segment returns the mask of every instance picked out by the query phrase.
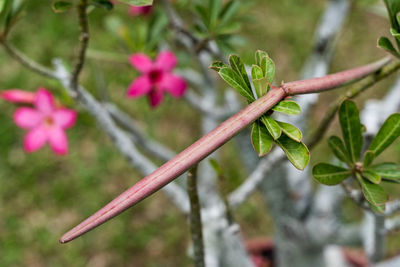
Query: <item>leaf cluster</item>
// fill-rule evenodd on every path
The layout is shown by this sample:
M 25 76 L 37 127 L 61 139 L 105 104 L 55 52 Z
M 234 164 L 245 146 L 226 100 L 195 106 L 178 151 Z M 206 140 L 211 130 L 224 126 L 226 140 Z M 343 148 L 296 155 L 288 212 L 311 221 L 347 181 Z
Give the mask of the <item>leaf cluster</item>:
M 351 101 L 344 101 L 341 105 L 339 111 L 339 119 L 342 132 L 343 140 L 336 136 L 331 136 L 328 141 L 329 146 L 336 158 L 343 163 L 343 166 L 338 166 L 327 163 L 320 163 L 314 166 L 313 171 L 314 178 L 319 182 L 326 185 L 336 185 L 350 177 L 354 177 L 362 191 L 365 198 L 372 209 L 379 212 L 383 212 L 388 199 L 388 195 L 380 185 L 381 182 L 400 183 L 400 170 L 398 164 L 389 162 L 373 164 L 375 158 L 390 146 L 400 135 L 400 113 L 392 114 L 384 123 L 363 155 L 362 154 L 363 141 L 362 134 L 362 126 L 360 122 L 359 113 L 358 109 L 355 103 Z
M 232 52 L 233 48 L 232 44 L 236 38 L 233 34 L 239 31 L 241 27 L 241 23 L 244 19 L 241 12 L 245 4 L 244 1 L 230 0 L 228 1 L 216 0 L 195 1 L 194 12 L 198 19 L 194 27 L 194 31 L 197 36 L 206 41 L 210 40 L 214 40 L 218 43 L 219 47 Z
M 390 32 L 394 39 L 395 39 L 397 46 L 397 50 L 395 47 L 392 43 L 389 38 L 385 37 L 380 37 L 378 40 L 378 47 L 382 48 L 396 57 L 400 59 L 400 5 L 400 1 L 396 0 L 384 0 L 386 6 L 388 11 L 389 18 L 391 23 L 391 27 Z
M 280 146 L 294 166 L 299 169 L 304 169 L 309 161 L 310 155 L 308 150 L 302 141 L 302 135 L 301 131 L 291 124 L 275 120 L 269 112 L 262 116 L 253 123 L 251 133 L 251 138 L 253 146 L 259 156 L 263 156 L 270 152 L 274 144 Z M 255 63 L 251 68 L 251 83 L 242 60 L 236 55 L 229 56 L 229 65 L 219 61 L 213 63 L 210 68 L 218 72 L 221 78 L 241 95 L 250 103 L 266 94 L 271 88 L 271 84 L 274 78 L 275 72 L 275 65 L 273 61 L 266 52 L 258 50 L 255 54 Z M 274 111 L 290 115 L 296 115 L 300 113 L 300 107 L 295 101 L 283 100 L 272 108 L 272 112 Z

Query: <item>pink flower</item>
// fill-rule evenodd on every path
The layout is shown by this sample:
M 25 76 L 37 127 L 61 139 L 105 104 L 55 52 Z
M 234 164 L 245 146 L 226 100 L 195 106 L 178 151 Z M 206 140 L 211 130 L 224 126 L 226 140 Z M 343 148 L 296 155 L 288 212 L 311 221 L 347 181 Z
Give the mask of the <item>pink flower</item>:
M 150 14 L 152 10 L 152 6 L 150 5 L 148 6 L 142 6 L 138 7 L 134 6 L 130 7 L 129 12 L 130 15 L 133 16 L 149 15 Z
M 185 81 L 180 77 L 171 72 L 173 68 L 177 65 L 177 60 L 174 54 L 170 51 L 162 51 L 154 62 L 144 54 L 140 53 L 134 54 L 130 57 L 130 62 L 142 75 L 133 81 L 129 87 L 127 93 L 127 97 L 136 98 L 147 94 L 149 98 L 151 107 L 157 107 L 162 102 L 164 91 L 168 91 L 172 96 L 177 98 L 182 97 L 186 90 L 187 86 Z
M 14 122 L 21 128 L 29 130 L 24 139 L 24 150 L 29 153 L 37 150 L 44 146 L 48 142 L 55 154 L 62 155 L 66 154 L 68 151 L 68 142 L 65 130 L 71 127 L 75 124 L 77 114 L 75 111 L 63 108 L 56 107 L 52 94 L 45 89 L 41 88 L 37 91 L 34 101 L 34 108 L 28 107 L 24 107 L 18 108 L 14 114 Z
M 7 90 L 0 92 L 0 98 L 2 98 L 7 101 L 14 103 L 26 103 L 31 104 L 34 102 L 35 98 L 35 93 L 25 91 L 16 89 L 10 89 L 12 90 Z

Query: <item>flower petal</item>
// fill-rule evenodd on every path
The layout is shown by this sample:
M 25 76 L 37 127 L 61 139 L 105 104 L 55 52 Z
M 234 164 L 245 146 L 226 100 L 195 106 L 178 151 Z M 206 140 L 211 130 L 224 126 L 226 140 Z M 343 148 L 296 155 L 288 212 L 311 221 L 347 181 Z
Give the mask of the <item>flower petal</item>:
M 0 98 L 2 98 L 7 101 L 15 103 L 24 103 L 33 104 L 34 101 L 36 96 L 35 93 L 25 91 L 16 89 L 11 89 L 13 90 L 7 90 L 0 92 Z
M 56 127 L 52 127 L 48 132 L 48 138 L 50 146 L 55 154 L 60 155 L 64 155 L 68 153 L 68 140 L 64 130 L 62 128 Z
M 55 108 L 53 95 L 47 90 L 43 88 L 40 88 L 37 92 L 35 102 L 35 107 L 40 111 L 47 114 L 52 113 L 54 109 Z
M 52 114 L 52 117 L 56 125 L 64 129 L 66 129 L 71 127 L 75 124 L 77 115 L 77 112 L 73 110 L 62 108 L 57 110 Z
M 167 51 L 160 52 L 156 60 L 156 65 L 162 70 L 166 72 L 168 72 L 172 70 L 177 64 L 177 60 L 173 52 L 167 50 Z
M 153 63 L 151 59 L 146 55 L 142 53 L 137 53 L 130 56 L 130 63 L 138 70 L 143 73 L 147 73 L 148 72 L 152 69 L 153 65 Z
M 165 90 L 169 92 L 173 97 L 178 97 L 176 98 L 183 97 L 181 96 L 185 93 L 187 86 L 185 80 L 178 76 L 171 73 L 165 73 L 162 81 L 160 87 Z
M 47 131 L 44 127 L 40 126 L 39 126 L 32 129 L 25 135 L 24 144 L 24 148 L 26 152 L 30 153 L 35 151 L 39 149 L 46 143 L 48 135 L 47 136 Z
M 129 10 L 129 14 L 133 16 L 146 15 L 150 14 L 152 7 L 151 5 L 147 6 L 139 6 L 141 7 L 132 6 Z
M 163 91 L 161 90 L 154 90 L 149 93 L 149 101 L 152 108 L 154 108 L 156 107 L 162 102 L 163 98 Z
M 132 98 L 136 98 L 148 93 L 149 93 L 152 87 L 152 85 L 149 79 L 146 75 L 143 75 L 133 81 L 131 85 L 129 87 L 127 93 L 127 97 Z
M 33 128 L 35 127 L 41 122 L 42 118 L 41 114 L 36 110 L 32 108 L 22 107 L 17 109 L 13 116 L 14 121 L 18 127 L 25 129 Z

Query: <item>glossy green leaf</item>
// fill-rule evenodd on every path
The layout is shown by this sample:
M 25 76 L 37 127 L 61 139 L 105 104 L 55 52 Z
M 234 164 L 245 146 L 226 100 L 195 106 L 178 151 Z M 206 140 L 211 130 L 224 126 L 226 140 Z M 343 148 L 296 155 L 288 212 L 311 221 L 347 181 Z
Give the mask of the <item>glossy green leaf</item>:
M 330 186 L 339 184 L 340 183 L 351 175 L 350 171 L 341 167 L 325 163 L 320 163 L 316 165 L 313 168 L 312 172 L 315 179 L 322 184 L 326 185 L 330 185 Z
M 400 135 L 400 114 L 396 113 L 397 114 L 392 114 L 384 123 L 371 143 L 368 149 L 368 151 L 372 151 L 376 157 L 398 138 Z
M 281 128 L 282 132 L 283 132 L 290 138 L 297 142 L 300 142 L 302 139 L 302 133 L 299 129 L 292 125 L 288 123 L 277 121 L 277 122 Z
M 301 142 L 297 142 L 293 140 L 284 134 L 282 134 L 282 135 L 279 139 L 274 141 L 282 148 L 290 162 L 294 165 L 297 169 L 302 170 L 306 167 L 309 162 L 310 158 L 310 154 L 308 148 Z
M 396 182 L 400 182 L 400 171 L 399 166 L 395 163 L 381 163 L 369 167 L 367 170 L 370 170 L 376 173 L 381 176 L 383 180 L 387 180 Z
M 252 93 L 251 88 L 250 90 L 239 75 L 238 73 L 231 69 L 226 67 L 224 67 L 220 69 L 219 73 L 222 79 L 227 82 L 230 86 L 238 91 L 238 93 L 245 97 L 248 101 L 253 102 L 255 99 Z
M 391 35 L 397 39 L 399 39 L 400 38 L 400 34 L 396 29 L 392 28 L 390 30 Z
M 396 0 L 384 0 L 385 3 L 388 11 L 390 20 L 391 22 L 392 28 L 396 29 L 396 30 L 400 31 L 400 27 L 397 18 L 397 16 L 400 11 L 400 1 Z
M 244 65 L 242 61 L 239 56 L 235 55 L 230 55 L 229 58 L 229 63 L 231 67 L 234 71 L 238 73 L 241 78 L 243 83 L 247 86 L 247 90 L 251 91 L 252 93 L 251 86 L 246 70 Z
M 362 176 L 369 180 L 371 182 L 375 184 L 379 184 L 380 183 L 382 179 L 380 175 L 375 172 L 371 170 L 366 170 L 362 171 Z
M 345 146 L 340 138 L 336 136 L 331 136 L 328 141 L 329 146 L 333 153 L 337 158 L 343 162 L 348 163 L 348 164 L 352 162 L 351 161 L 348 156 L 348 153 Z
M 134 6 L 148 6 L 153 4 L 153 0 L 119 0 L 117 1 L 121 2 Z
M 375 153 L 373 151 L 369 151 L 367 150 L 364 154 L 363 162 L 363 166 L 366 167 L 367 167 L 372 163 L 375 158 Z
M 378 40 L 378 47 L 390 53 L 396 57 L 399 58 L 400 56 L 399 54 L 394 47 L 390 40 L 386 37 L 380 37 Z
M 263 73 L 262 68 L 256 65 L 253 65 L 251 70 L 252 80 L 255 90 L 257 97 L 260 97 L 264 95 L 268 92 L 268 84 L 267 79 L 263 77 Z
M 221 68 L 228 67 L 226 64 L 221 61 L 214 61 L 210 66 L 209 68 L 214 70 L 218 72 L 219 72 Z
M 385 211 L 385 204 L 379 205 L 374 205 L 369 202 L 367 202 L 371 209 L 376 213 L 384 213 Z
M 273 145 L 273 139 L 269 134 L 265 126 L 261 121 L 257 120 L 253 123 L 253 124 L 251 132 L 251 139 L 253 147 L 257 153 L 259 157 L 266 155 L 271 149 Z
M 282 113 L 290 115 L 297 115 L 301 113 L 301 109 L 299 105 L 294 101 L 284 100 L 285 101 L 281 101 L 271 109 L 273 110 Z
M 358 109 L 355 103 L 351 101 L 344 101 L 341 105 L 339 111 L 339 119 L 341 126 L 343 137 L 347 151 L 349 152 L 349 157 L 353 163 L 358 162 L 360 158 L 362 146 L 362 137 L 361 126 Z
M 255 60 L 257 65 L 261 67 L 261 63 L 263 58 L 265 57 L 269 57 L 267 53 L 267 52 L 261 50 L 257 50 L 255 54 Z
M 108 0 L 91 0 L 91 3 L 90 4 L 94 5 L 93 6 L 102 8 L 108 11 L 112 10 L 113 8 L 113 3 L 112 3 Z
M 387 194 L 382 187 L 376 184 L 372 183 L 366 179 L 362 178 L 358 180 L 361 184 L 362 191 L 364 196 L 367 201 L 374 205 L 382 205 L 386 203 L 388 199 L 388 195 Z
M 264 73 L 264 77 L 266 77 L 268 82 L 268 83 L 272 83 L 274 79 L 275 73 L 275 65 L 271 58 L 267 57 L 263 57 L 261 61 L 261 67 Z
M 261 120 L 264 124 L 268 130 L 268 131 L 273 138 L 275 140 L 279 138 L 281 136 L 282 132 L 280 125 L 272 118 L 269 116 L 263 116 L 262 115 Z
M 73 7 L 73 3 L 66 1 L 57 1 L 53 3 L 52 8 L 55 13 L 59 13 L 64 12 L 71 9 Z

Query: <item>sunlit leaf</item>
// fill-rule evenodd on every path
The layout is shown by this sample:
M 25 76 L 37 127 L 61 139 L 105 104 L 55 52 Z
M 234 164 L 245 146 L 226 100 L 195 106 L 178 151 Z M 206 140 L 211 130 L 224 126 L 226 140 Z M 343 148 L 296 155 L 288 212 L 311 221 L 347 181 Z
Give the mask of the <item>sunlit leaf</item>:
M 340 138 L 336 136 L 331 136 L 328 141 L 329 146 L 336 157 L 343 162 L 347 163 L 351 163 L 351 161 L 348 156 L 348 153 L 345 146 Z
M 275 140 L 279 138 L 281 136 L 282 132 L 280 125 L 272 118 L 269 116 L 263 116 L 262 115 L 261 120 L 264 124 L 268 130 L 268 131 L 273 138 Z
M 349 152 L 349 157 L 353 163 L 358 162 L 360 158 L 361 154 L 362 144 L 362 135 L 361 126 L 358 109 L 355 103 L 351 101 L 344 101 L 341 105 L 339 111 L 339 119 L 341 126 L 343 137 L 347 151 Z
M 351 175 L 350 171 L 344 168 L 329 164 L 325 163 L 320 163 L 316 165 L 315 165 L 312 171 L 314 178 L 319 182 L 325 185 L 330 185 L 330 186 L 339 184 L 340 183 Z
M 282 130 L 286 135 L 292 139 L 297 142 L 300 142 L 302 139 L 302 133 L 299 129 L 292 125 L 288 123 L 277 121 Z
M 148 6 L 153 4 L 153 0 L 119 0 L 117 1 L 121 2 L 134 6 Z
M 361 184 L 362 191 L 364 196 L 367 201 L 374 205 L 382 205 L 386 203 L 388 199 L 388 195 L 387 194 L 382 187 L 376 184 L 372 183 L 366 179 L 364 178 L 359 179 L 359 180 Z
M 224 67 L 220 69 L 219 73 L 222 79 L 226 81 L 230 86 L 238 91 L 238 93 L 245 97 L 249 102 L 253 102 L 255 99 L 252 93 L 252 92 L 243 81 L 242 77 L 240 77 L 238 73 L 231 69 L 226 67 Z
M 279 139 L 274 141 L 282 148 L 290 162 L 294 165 L 297 169 L 302 170 L 306 167 L 309 162 L 310 158 L 310 154 L 308 148 L 301 142 L 297 142 L 293 140 L 284 134 L 282 134 L 282 135 Z
M 282 113 L 290 115 L 297 115 L 301 113 L 301 109 L 299 105 L 294 101 L 284 100 L 285 101 L 281 101 L 271 109 L 273 110 Z
M 273 139 L 269 134 L 264 124 L 258 120 L 256 120 L 253 124 L 251 132 L 251 138 L 252 144 L 259 157 L 266 155 L 271 149 L 273 145 Z
M 379 184 L 380 183 L 382 178 L 381 177 L 380 175 L 375 172 L 371 170 L 365 170 L 362 172 L 362 176 L 369 180 L 371 182 L 375 184 Z

